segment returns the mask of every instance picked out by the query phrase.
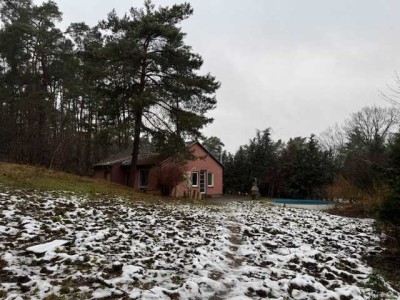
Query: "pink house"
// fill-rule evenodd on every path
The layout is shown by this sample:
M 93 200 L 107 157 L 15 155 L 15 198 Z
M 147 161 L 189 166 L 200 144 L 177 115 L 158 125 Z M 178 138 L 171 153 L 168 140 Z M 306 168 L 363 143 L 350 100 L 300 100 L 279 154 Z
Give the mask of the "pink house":
M 223 165 L 206 149 L 198 142 L 193 142 L 186 147 L 191 154 L 192 159 L 187 161 L 182 167 L 184 171 L 184 180 L 176 185 L 172 191 L 170 196 L 179 197 L 188 196 L 196 198 L 203 195 L 212 196 L 223 194 Z M 138 190 L 151 191 L 155 191 L 159 190 L 159 180 L 154 174 L 155 169 L 166 168 L 174 164 L 172 157 L 167 157 L 159 154 L 149 153 L 140 153 L 138 158 L 137 171 L 134 188 Z M 100 162 L 94 166 L 95 176 L 96 179 L 103 179 L 128 186 L 130 180 L 131 150 L 127 150 Z

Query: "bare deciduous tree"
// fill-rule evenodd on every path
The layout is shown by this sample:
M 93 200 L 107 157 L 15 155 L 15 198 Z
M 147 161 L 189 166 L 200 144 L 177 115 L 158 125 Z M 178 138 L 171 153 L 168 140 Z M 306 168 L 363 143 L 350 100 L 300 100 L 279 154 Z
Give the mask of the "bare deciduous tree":
M 400 107 L 400 75 L 396 71 L 395 74 L 394 83 L 390 85 L 391 84 L 388 84 L 388 88 L 389 92 L 384 92 L 380 91 L 380 96 L 386 101 L 394 106 L 398 108 Z
M 390 134 L 397 130 L 397 126 L 399 122 L 398 109 L 394 107 L 388 107 L 366 106 L 359 111 L 351 115 L 351 118 L 346 121 L 344 126 L 344 130 L 348 138 L 356 129 L 365 142 L 370 142 L 379 139 L 386 142 Z
M 346 135 L 343 129 L 343 126 L 339 126 L 337 123 L 333 126 L 329 127 L 321 133 L 318 137 L 320 144 L 325 150 L 328 150 L 332 151 L 334 156 L 337 156 L 339 152 L 344 146 L 346 142 Z

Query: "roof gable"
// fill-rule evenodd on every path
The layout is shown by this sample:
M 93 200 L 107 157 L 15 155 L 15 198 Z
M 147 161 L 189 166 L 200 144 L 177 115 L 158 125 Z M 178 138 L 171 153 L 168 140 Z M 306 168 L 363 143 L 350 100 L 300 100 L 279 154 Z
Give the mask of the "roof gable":
M 193 141 L 195 142 L 186 143 L 186 148 L 188 149 L 193 146 L 196 145 L 197 145 L 219 165 L 223 168 L 224 168 L 223 164 L 217 159 L 216 159 L 214 155 L 209 151 L 198 141 Z M 160 162 L 161 164 L 166 162 L 173 158 L 173 156 L 171 156 Z
M 130 166 L 132 158 L 131 149 L 126 149 L 126 150 L 119 152 L 108 158 L 103 160 L 98 163 L 93 166 L 95 167 L 110 166 L 118 164 L 125 166 Z M 171 159 L 173 156 L 166 157 L 166 156 L 159 153 L 146 152 L 142 153 L 139 153 L 137 165 L 154 165 L 165 162 Z M 198 141 L 194 141 L 185 145 L 188 150 L 191 146 L 197 145 L 205 152 L 218 164 L 223 168 L 224 168 L 221 162 Z
M 224 168 L 223 164 L 209 151 L 200 143 L 200 142 L 196 141 L 194 142 L 188 146 L 186 147 L 188 148 L 192 147 L 192 146 L 197 144 L 198 145 L 206 152 L 209 156 L 223 168 Z

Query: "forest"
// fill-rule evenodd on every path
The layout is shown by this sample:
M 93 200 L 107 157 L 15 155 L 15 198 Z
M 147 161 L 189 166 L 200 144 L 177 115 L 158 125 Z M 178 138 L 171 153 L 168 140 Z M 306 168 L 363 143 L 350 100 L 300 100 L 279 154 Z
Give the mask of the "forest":
M 184 146 L 184 140 L 194 140 L 201 136 L 200 130 L 213 119 L 206 117 L 206 112 L 216 107 L 215 92 L 220 84 L 212 75 L 199 72 L 204 60 L 184 42 L 185 34 L 178 25 L 194 12 L 188 3 L 156 8 L 151 1 L 145 1 L 143 9 L 132 8 L 122 18 L 113 11 L 95 26 L 91 27 L 84 23 L 72 23 L 64 32 L 59 26 L 63 14 L 54 1 L 48 1 L 36 6 L 31 0 L 1 0 L 0 55 L 0 160 L 44 166 L 83 175 L 90 175 L 94 164 L 100 160 L 121 150 L 132 147 L 132 167 L 135 168 L 140 144 L 151 140 L 157 151 L 173 151 Z
M 379 107 L 375 106 L 368 106 L 354 113 L 340 125 L 331 126 L 317 136 L 312 134 L 308 137 L 295 137 L 286 142 L 280 140 L 274 141 L 271 137 L 271 128 L 256 132 L 255 137 L 249 140 L 249 144 L 241 146 L 237 152 L 233 154 L 220 150 L 219 154 L 225 167 L 224 182 L 225 192 L 229 194 L 244 194 L 249 193 L 254 177 L 258 179 L 261 196 L 286 198 L 345 200 L 359 204 L 366 214 L 374 214 L 378 213 L 392 222 L 398 223 L 400 212 L 400 149 L 399 112 L 396 106 Z
M 42 166 L 83 175 L 91 175 L 93 165 L 101 159 L 119 151 L 132 147 L 132 164 L 134 168 L 140 145 L 148 144 L 157 152 L 173 152 L 183 148 L 186 141 L 199 139 L 224 165 L 224 193 L 244 195 L 249 192 L 252 183 L 256 177 L 262 196 L 275 197 L 325 199 L 344 199 L 363 204 L 365 210 L 377 212 L 392 222 L 398 222 L 400 194 L 400 143 L 398 103 L 395 98 L 385 97 L 394 105 L 385 107 L 367 106 L 352 114 L 341 125 L 335 125 L 318 135 L 312 134 L 306 137 L 293 137 L 288 141 L 272 140 L 273 127 L 255 131 L 254 136 L 235 153 L 226 152 L 219 137 L 204 137 L 201 130 L 213 121 L 206 113 L 216 107 L 216 92 L 221 84 L 210 74 L 201 74 L 203 59 L 184 41 L 185 35 L 178 25 L 194 12 L 188 3 L 165 7 L 155 8 L 151 1 L 146 1 L 141 9 L 133 8 L 121 18 L 114 10 L 94 27 L 83 23 L 72 23 L 64 32 L 59 26 L 63 15 L 55 2 L 50 1 L 37 5 L 30 0 L 1 0 L 0 11 L 0 160 Z

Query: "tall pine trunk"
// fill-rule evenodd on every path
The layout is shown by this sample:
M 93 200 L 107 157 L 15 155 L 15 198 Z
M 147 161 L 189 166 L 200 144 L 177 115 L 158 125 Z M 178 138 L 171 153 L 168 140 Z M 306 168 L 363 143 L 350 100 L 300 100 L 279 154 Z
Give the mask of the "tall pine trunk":
M 131 173 L 130 180 L 130 185 L 133 189 L 135 187 L 135 183 L 137 171 L 137 165 L 139 152 L 140 144 L 140 138 L 141 130 L 142 116 L 143 112 L 141 110 L 136 113 L 135 112 L 135 117 L 134 138 L 131 164 L 130 173 Z
M 130 170 L 131 172 L 131 187 L 134 188 L 136 178 L 137 170 L 137 164 L 139 152 L 140 144 L 140 138 L 142 121 L 143 111 L 143 103 L 137 109 L 135 115 L 134 139 L 132 155 L 131 166 Z M 146 57 L 143 57 L 141 65 L 140 79 L 139 92 L 139 100 L 143 94 L 145 90 L 146 82 L 146 75 L 147 61 Z M 147 53 L 149 42 L 149 36 L 144 45 L 144 52 Z

